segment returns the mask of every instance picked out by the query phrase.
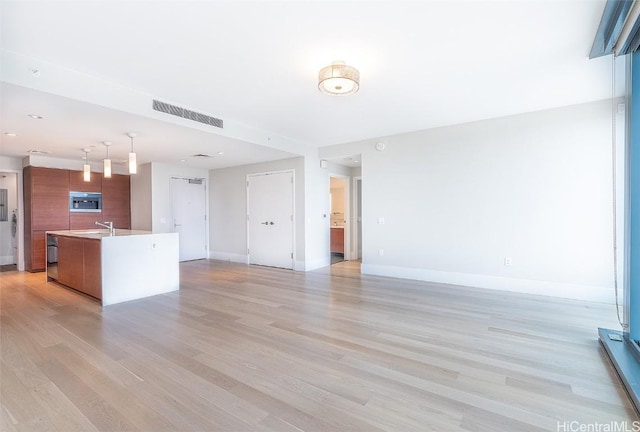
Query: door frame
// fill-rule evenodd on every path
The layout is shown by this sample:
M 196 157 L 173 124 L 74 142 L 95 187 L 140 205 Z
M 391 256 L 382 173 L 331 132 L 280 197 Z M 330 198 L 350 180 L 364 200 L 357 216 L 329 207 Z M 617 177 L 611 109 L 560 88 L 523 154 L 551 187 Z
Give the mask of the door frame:
M 249 204 L 250 197 L 249 184 L 249 178 L 254 177 L 277 174 L 288 173 L 292 174 L 292 192 L 291 196 L 292 204 L 292 251 L 293 255 L 292 260 L 292 265 L 291 269 L 294 270 L 297 256 L 296 243 L 296 202 L 295 198 L 296 194 L 296 182 L 295 169 L 287 169 L 283 170 L 279 170 L 247 174 L 246 177 L 245 189 L 246 193 L 246 251 L 247 249 L 246 258 L 246 264 L 250 264 L 250 249 Z
M 169 198 L 171 210 L 171 218 L 169 232 L 174 232 L 173 222 L 175 219 L 174 215 L 173 188 L 172 179 L 185 180 L 193 180 L 195 179 L 202 180 L 204 184 L 205 206 L 205 259 L 210 259 L 210 253 L 209 220 L 210 220 L 209 213 L 208 179 L 205 177 L 190 176 L 170 175 L 169 182 Z
M 362 176 L 356 176 L 352 178 L 352 198 L 351 207 L 353 211 L 352 214 L 351 224 L 353 229 L 353 232 L 351 237 L 353 241 L 352 245 L 353 249 L 351 251 L 352 255 L 350 256 L 355 260 L 359 259 L 361 260 L 363 256 L 358 256 L 358 220 L 357 222 L 359 208 L 357 187 L 359 181 L 362 185 Z M 362 195 L 362 187 L 359 194 Z M 360 201 L 362 201 L 362 197 L 360 195 Z M 362 219 L 360 223 L 362 226 Z M 361 213 L 361 207 L 360 210 Z
M 345 175 L 334 173 L 329 173 L 329 189 L 328 193 L 330 194 L 331 189 L 330 184 L 330 177 L 339 178 L 345 180 L 344 195 L 345 204 L 344 207 L 345 211 L 344 218 L 345 221 L 344 226 L 344 260 L 347 261 L 352 259 L 351 242 L 352 229 L 351 228 L 352 221 L 351 220 L 351 208 L 352 204 L 351 199 L 352 193 L 351 195 L 352 184 L 350 175 Z M 329 217 L 329 236 L 331 231 L 331 222 Z

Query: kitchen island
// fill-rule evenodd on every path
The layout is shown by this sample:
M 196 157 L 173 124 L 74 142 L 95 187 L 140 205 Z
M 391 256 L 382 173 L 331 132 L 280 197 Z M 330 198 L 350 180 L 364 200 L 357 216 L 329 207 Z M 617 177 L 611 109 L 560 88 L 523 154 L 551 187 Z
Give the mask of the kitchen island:
M 177 233 L 154 233 L 147 231 L 116 229 L 114 233 L 105 230 L 67 230 L 47 232 L 47 279 L 62 284 L 100 300 L 103 306 L 179 290 L 179 254 Z

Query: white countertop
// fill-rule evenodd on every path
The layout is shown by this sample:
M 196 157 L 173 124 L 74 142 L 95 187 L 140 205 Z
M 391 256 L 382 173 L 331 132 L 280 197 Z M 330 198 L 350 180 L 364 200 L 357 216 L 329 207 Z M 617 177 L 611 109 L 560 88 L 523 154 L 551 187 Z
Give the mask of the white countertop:
M 111 235 L 107 229 L 72 230 L 47 231 L 47 234 L 51 234 L 61 236 L 73 237 L 80 238 L 95 239 L 99 240 L 106 237 L 136 236 L 154 234 L 150 231 L 118 229 L 116 227 L 114 235 Z

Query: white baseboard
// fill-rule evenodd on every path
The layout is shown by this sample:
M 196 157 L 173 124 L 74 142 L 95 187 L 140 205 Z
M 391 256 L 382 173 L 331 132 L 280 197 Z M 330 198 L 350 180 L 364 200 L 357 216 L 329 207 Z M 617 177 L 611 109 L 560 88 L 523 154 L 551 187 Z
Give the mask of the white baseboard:
M 212 259 L 245 264 L 249 264 L 249 259 L 248 255 L 236 254 L 226 252 L 214 251 L 209 251 L 209 258 Z M 301 261 L 295 260 L 293 263 L 293 270 L 298 271 L 308 271 L 328 266 L 330 265 L 330 258 L 323 258 L 318 260 L 308 261 Z
M 326 257 L 318 259 L 305 261 L 296 261 L 294 265 L 294 270 L 301 271 L 310 271 L 328 266 L 332 263 L 330 257 Z
M 245 264 L 249 263 L 248 259 L 248 255 L 228 253 L 229 252 L 209 251 L 209 258 L 212 259 L 232 262 Z
M 411 279 L 437 283 L 458 285 L 523 293 L 590 301 L 613 304 L 616 299 L 612 288 L 556 282 L 540 281 L 485 275 L 448 272 L 417 268 L 410 268 L 362 263 L 361 273 L 366 274 L 406 279 Z
M 0 256 L 0 265 L 5 265 L 14 264 L 14 259 L 13 255 L 9 255 L 7 256 Z

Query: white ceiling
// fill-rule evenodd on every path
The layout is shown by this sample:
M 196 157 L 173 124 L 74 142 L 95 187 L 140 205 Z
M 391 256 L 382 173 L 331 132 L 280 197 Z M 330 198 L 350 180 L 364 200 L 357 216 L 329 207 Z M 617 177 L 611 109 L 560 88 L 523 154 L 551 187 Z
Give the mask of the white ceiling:
M 4 83 L 1 88 L 2 102 L 2 122 L 3 132 L 10 130 L 19 134 L 15 138 L 2 134 L 2 154 L 11 157 L 24 157 L 30 149 L 50 152 L 50 156 L 81 159 L 84 155 L 81 149 L 92 148 L 89 160 L 102 160 L 106 155 L 106 150 L 102 142 L 107 141 L 112 143 L 109 150 L 110 156 L 114 161 L 127 159 L 132 144 L 127 132 L 134 132 L 138 135 L 134 140 L 134 149 L 138 156 L 138 163 L 157 162 L 173 164 L 183 163 L 193 167 L 213 169 L 287 158 L 297 155 L 256 144 L 236 140 L 203 131 L 161 121 L 22 87 Z M 36 112 L 43 119 L 32 119 L 29 115 Z M 192 157 L 197 154 L 206 154 L 212 158 Z
M 291 1 L 262 1 L 171 1 L 165 2 L 123 1 L 117 2 L 1 1 L 1 44 L 3 52 L 88 77 L 224 119 L 226 124 L 240 124 L 257 131 L 254 139 L 237 141 L 216 131 L 147 118 L 124 101 L 117 106 L 89 104 L 92 88 L 66 93 L 60 87 L 48 86 L 46 66 L 35 79 L 26 66 L 2 77 L 2 132 L 16 131 L 19 137 L 1 136 L 3 155 L 24 155 L 27 148 L 49 149 L 61 157 L 77 157 L 80 148 L 106 140 L 114 141 L 113 151 L 123 158 L 128 140 L 124 134 L 133 130 L 141 135 L 136 144 L 140 159 L 168 162 L 186 158 L 189 154 L 225 151 L 225 156 L 196 165 L 210 168 L 287 157 L 295 153 L 275 148 L 259 136 L 283 137 L 304 146 L 319 147 L 441 126 L 610 98 L 610 58 L 587 59 L 605 1 L 399 1 Z M 350 97 L 330 97 L 317 91 L 317 73 L 321 67 L 340 59 L 359 69 L 361 76 L 360 92 Z M 46 116 L 41 122 L 26 118 L 26 111 Z

